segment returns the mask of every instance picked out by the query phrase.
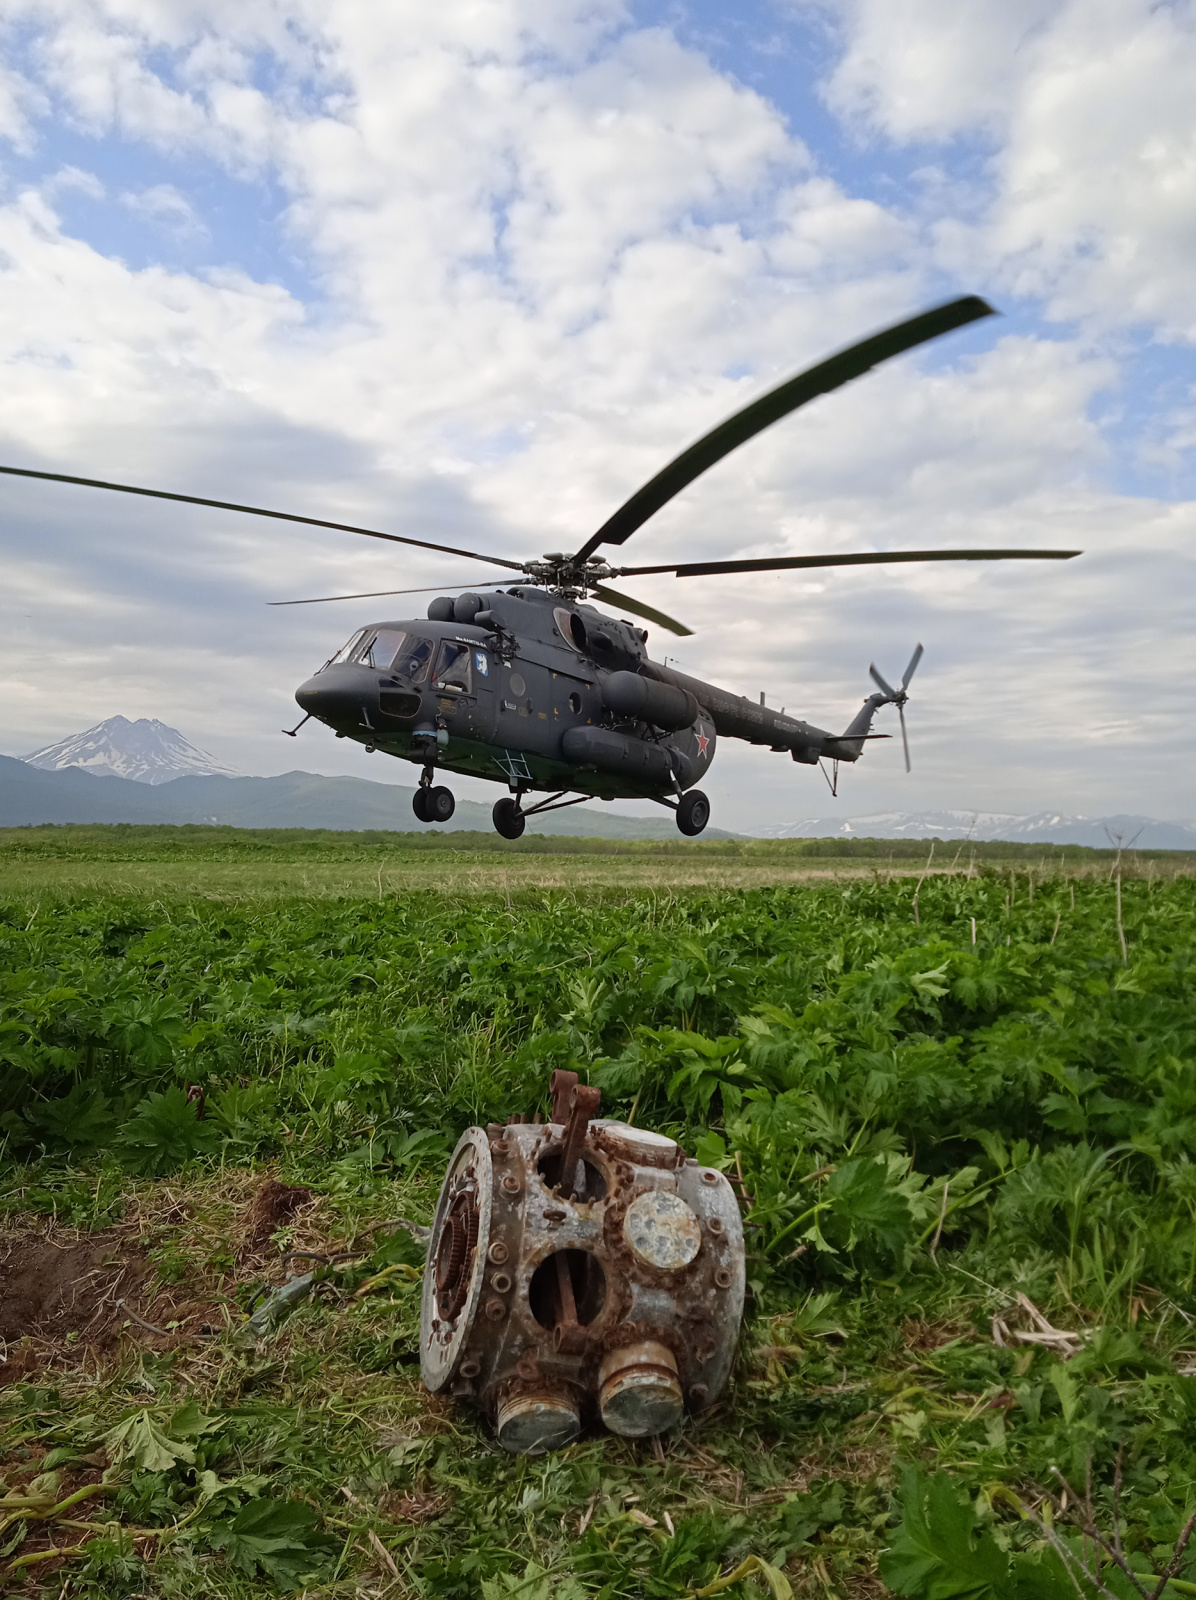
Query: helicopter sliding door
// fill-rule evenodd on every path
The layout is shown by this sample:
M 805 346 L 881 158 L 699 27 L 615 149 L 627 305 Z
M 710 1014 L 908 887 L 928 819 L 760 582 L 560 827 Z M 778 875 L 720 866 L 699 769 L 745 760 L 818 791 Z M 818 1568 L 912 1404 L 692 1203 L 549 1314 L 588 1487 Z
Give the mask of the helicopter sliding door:
M 446 639 L 439 645 L 431 682 L 438 695 L 437 708 L 451 737 L 488 742 L 494 737 L 497 718 L 494 678 L 495 659 L 486 645 L 464 640 Z

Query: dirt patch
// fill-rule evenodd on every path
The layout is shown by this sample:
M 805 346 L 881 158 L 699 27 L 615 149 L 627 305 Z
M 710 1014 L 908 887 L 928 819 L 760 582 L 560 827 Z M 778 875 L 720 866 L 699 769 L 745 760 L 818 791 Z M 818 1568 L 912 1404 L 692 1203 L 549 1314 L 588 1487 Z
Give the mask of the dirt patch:
M 274 1234 L 294 1221 L 299 1213 L 315 1199 L 311 1190 L 303 1186 L 283 1183 L 270 1177 L 264 1181 L 257 1191 L 246 1213 L 244 1225 L 245 1232 L 240 1254 L 242 1258 L 258 1255 L 265 1249 Z
M 93 1342 L 88 1333 L 95 1323 L 110 1324 L 113 1298 L 137 1294 L 148 1267 L 139 1249 L 131 1253 L 128 1241 L 104 1234 L 62 1241 L 44 1233 L 9 1236 L 0 1249 L 0 1337 L 10 1344 L 29 1334 L 54 1342 L 71 1336 Z
M 158 1283 L 155 1270 L 134 1229 L 112 1228 L 87 1236 L 44 1223 L 0 1232 L 0 1385 L 29 1380 L 46 1367 L 76 1366 L 114 1352 L 124 1339 L 158 1351 L 199 1337 L 201 1328 L 223 1323 L 223 1317 L 209 1295 L 195 1296 Z

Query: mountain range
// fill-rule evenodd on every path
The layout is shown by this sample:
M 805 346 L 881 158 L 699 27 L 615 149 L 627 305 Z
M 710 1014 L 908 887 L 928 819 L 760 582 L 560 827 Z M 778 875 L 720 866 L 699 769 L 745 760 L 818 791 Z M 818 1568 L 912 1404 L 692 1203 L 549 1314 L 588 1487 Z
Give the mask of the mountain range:
M 43 770 L 13 758 L 0 756 L 0 827 L 97 823 L 162 824 L 172 825 L 205 824 L 259 829 L 300 828 L 345 831 L 424 832 L 411 811 L 414 788 L 348 777 L 329 777 L 296 771 L 272 777 L 185 776 L 153 785 L 72 767 L 62 770 Z M 580 837 L 640 839 L 679 839 L 673 817 L 644 818 L 579 806 L 528 820 L 529 832 Z M 459 799 L 453 816 L 442 831 L 492 831 L 491 805 Z M 704 837 L 725 839 L 736 836 L 710 828 Z
M 210 824 L 249 828 L 301 828 L 346 831 L 422 831 L 411 813 L 412 787 L 348 777 L 328 777 L 297 771 L 266 778 L 239 775 L 160 721 L 116 716 L 19 760 L 0 756 L 0 826 L 83 823 Z M 1137 816 L 1090 817 L 1042 812 L 1027 815 L 940 810 L 807 818 L 754 830 L 755 838 L 820 838 L 929 839 L 1074 844 L 1106 849 L 1119 842 L 1147 849 L 1196 850 L 1196 825 Z M 529 822 L 530 831 L 577 837 L 677 839 L 673 818 L 629 816 L 594 804 L 550 813 Z M 491 831 L 490 804 L 460 800 L 445 831 Z M 710 828 L 705 839 L 744 837 Z
M 760 827 L 754 836 L 776 839 L 834 837 L 846 838 L 971 840 L 1082 845 L 1102 849 L 1133 844 L 1143 849 L 1196 850 L 1196 825 L 1185 822 L 1162 822 L 1140 815 L 1118 815 L 1094 818 L 1046 811 L 1023 815 L 952 810 L 936 810 L 913 813 L 881 812 L 849 817 L 806 818 L 789 824 Z

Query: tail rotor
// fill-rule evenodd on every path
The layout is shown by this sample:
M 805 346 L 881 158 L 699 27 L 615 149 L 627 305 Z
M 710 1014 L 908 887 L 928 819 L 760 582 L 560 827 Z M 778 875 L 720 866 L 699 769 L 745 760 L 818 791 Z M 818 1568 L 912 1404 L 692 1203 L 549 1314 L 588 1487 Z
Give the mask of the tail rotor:
M 924 652 L 923 645 L 919 642 L 902 677 L 900 689 L 894 689 L 885 679 L 874 665 L 870 665 L 869 672 L 884 696 L 884 703 L 894 703 L 898 710 L 904 749 L 905 765 L 907 773 L 912 770 L 904 709 L 909 697 L 908 692 L 909 685 Z

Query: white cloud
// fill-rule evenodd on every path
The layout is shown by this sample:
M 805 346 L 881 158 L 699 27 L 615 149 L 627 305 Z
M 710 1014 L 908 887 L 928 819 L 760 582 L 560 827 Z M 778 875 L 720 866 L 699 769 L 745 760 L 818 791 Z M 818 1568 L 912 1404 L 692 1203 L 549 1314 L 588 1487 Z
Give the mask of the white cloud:
M 126 209 L 180 241 L 195 242 L 208 238 L 208 230 L 192 204 L 176 187 L 170 184 L 158 184 L 136 191 L 127 191 L 120 196 L 121 203 Z
M 990 140 L 990 195 L 978 216 L 947 215 L 938 228 L 941 259 L 951 270 L 1002 283 L 1018 294 L 1043 300 L 1052 318 L 1083 318 L 1096 328 L 1140 326 L 1166 340 L 1196 340 L 1191 264 L 1196 247 L 1196 119 L 1192 109 L 1196 76 L 1196 7 L 1191 0 L 1004 0 L 841 0 L 833 9 L 843 29 L 843 52 L 824 91 L 833 109 L 898 143 L 953 140 L 980 132 Z

